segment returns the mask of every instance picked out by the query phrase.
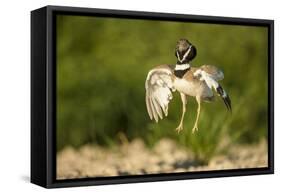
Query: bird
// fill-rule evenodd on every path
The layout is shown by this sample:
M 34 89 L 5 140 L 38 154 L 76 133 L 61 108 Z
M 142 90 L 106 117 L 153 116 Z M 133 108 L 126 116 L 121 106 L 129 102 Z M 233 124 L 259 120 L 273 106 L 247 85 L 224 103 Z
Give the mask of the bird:
M 195 98 L 198 105 L 197 108 L 196 120 L 192 129 L 192 133 L 198 130 L 198 123 L 200 115 L 202 101 L 212 102 L 214 99 L 214 93 L 216 93 L 223 101 L 228 111 L 232 111 L 231 101 L 229 96 L 218 81 L 224 80 L 224 74 L 222 70 L 215 66 L 205 64 L 198 67 L 191 67 L 191 61 L 197 56 L 197 48 L 190 42 L 186 39 L 182 38 L 176 43 L 175 54 L 177 60 L 176 64 L 166 64 L 157 66 L 148 71 L 145 83 L 145 89 L 146 93 L 145 98 L 146 106 L 148 114 L 151 120 L 155 120 L 157 122 L 161 119 L 168 116 L 168 107 L 169 103 L 173 98 L 173 92 L 179 91 L 182 103 L 182 110 L 179 124 L 175 129 L 178 133 L 183 130 L 183 123 L 186 110 L 187 100 L 192 97 Z

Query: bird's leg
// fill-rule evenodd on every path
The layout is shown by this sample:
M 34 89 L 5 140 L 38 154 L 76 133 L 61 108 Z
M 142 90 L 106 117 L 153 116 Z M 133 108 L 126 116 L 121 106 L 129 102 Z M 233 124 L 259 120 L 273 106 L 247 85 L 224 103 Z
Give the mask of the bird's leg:
M 177 126 L 176 130 L 178 133 L 183 129 L 183 123 L 184 117 L 186 110 L 187 96 L 185 94 L 181 93 L 180 94 L 182 102 L 182 113 L 180 123 L 178 127 Z
M 196 100 L 198 104 L 197 113 L 196 120 L 194 126 L 192 130 L 192 134 L 193 133 L 196 131 L 198 131 L 198 122 L 200 114 L 201 104 L 201 102 L 200 97 L 196 97 Z

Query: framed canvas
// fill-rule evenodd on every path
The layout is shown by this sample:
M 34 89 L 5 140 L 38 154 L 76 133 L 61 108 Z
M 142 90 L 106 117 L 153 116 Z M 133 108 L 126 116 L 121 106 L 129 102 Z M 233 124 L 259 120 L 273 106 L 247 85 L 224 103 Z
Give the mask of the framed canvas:
M 273 146 L 273 130 L 274 108 L 273 90 L 274 22 L 270 20 L 206 16 L 113 10 L 52 6 L 47 6 L 31 12 L 31 182 L 48 188 L 170 180 L 266 174 L 274 173 Z

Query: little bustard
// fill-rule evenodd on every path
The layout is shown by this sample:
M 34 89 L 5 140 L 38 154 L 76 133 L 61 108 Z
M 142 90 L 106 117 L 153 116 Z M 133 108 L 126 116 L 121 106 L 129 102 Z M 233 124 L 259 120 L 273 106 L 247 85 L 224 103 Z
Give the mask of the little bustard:
M 196 48 L 187 39 L 180 39 L 177 43 L 175 53 L 177 60 L 176 65 L 159 65 L 149 71 L 145 82 L 146 96 L 146 105 L 149 116 L 152 121 L 154 118 L 157 123 L 159 119 L 163 119 L 163 112 L 166 117 L 168 114 L 168 105 L 172 98 L 172 92 L 178 91 L 180 94 L 182 102 L 182 112 L 180 122 L 175 131 L 180 132 L 183 128 L 183 121 L 186 110 L 187 98 L 190 97 L 195 97 L 198 104 L 197 114 L 192 133 L 198 130 L 198 123 L 201 107 L 201 101 L 211 101 L 214 99 L 213 88 L 223 100 L 228 110 L 231 111 L 231 102 L 228 95 L 218 82 L 224 78 L 224 75 L 222 71 L 216 67 L 211 65 L 204 65 L 200 67 L 191 67 L 190 62 L 196 57 Z

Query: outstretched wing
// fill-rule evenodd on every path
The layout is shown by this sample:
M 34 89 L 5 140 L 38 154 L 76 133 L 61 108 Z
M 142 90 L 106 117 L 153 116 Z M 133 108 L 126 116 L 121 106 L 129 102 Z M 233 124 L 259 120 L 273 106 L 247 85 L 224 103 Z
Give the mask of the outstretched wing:
M 168 114 L 168 105 L 173 96 L 171 90 L 173 90 L 174 92 L 173 85 L 173 80 L 172 82 L 173 72 L 172 67 L 168 65 L 162 65 L 156 67 L 149 71 L 146 80 L 145 84 L 146 94 L 146 104 L 148 113 L 151 120 L 154 118 L 157 123 L 160 117 L 161 120 L 163 117 L 163 112 L 166 117 Z
M 223 80 L 224 79 L 224 75 L 222 71 L 218 68 L 214 66 L 210 65 L 204 65 L 200 67 L 201 70 L 205 72 L 213 79 L 217 81 Z
M 226 92 L 218 82 L 224 78 L 224 75 L 222 71 L 216 67 L 211 65 L 204 65 L 194 72 L 194 76 L 199 77 L 201 81 L 205 81 L 206 84 L 211 90 L 213 87 L 218 94 L 223 100 L 228 110 L 231 111 L 232 107 L 231 106 L 231 101 L 227 93 Z

